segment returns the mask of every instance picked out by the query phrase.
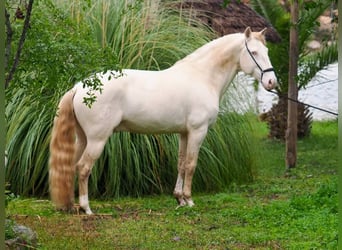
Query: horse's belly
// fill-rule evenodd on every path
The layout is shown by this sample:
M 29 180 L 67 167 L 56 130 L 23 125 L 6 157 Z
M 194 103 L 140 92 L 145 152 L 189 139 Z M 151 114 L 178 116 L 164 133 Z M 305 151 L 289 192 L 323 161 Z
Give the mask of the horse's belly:
M 148 133 L 152 134 L 159 133 L 177 133 L 181 132 L 186 131 L 186 119 L 179 114 L 166 113 L 162 114 L 158 114 L 151 112 L 138 113 L 129 115 L 125 114 L 121 122 L 115 129 L 115 131 L 126 131 L 138 133 Z

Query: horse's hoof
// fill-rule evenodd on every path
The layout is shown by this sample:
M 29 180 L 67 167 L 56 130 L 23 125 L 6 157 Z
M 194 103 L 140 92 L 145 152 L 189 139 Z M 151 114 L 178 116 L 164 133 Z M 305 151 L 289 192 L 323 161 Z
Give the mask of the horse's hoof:
M 88 215 L 93 215 L 93 213 L 90 209 L 89 207 L 88 209 L 86 209 L 85 213 Z
M 176 208 L 177 209 L 181 207 L 183 207 L 187 205 L 186 201 L 182 198 L 176 198 L 178 205 Z
M 186 204 L 190 207 L 193 207 L 195 205 L 192 199 L 190 198 L 186 199 L 185 200 Z
M 89 207 L 83 208 L 82 206 L 81 208 L 85 213 L 85 214 L 89 215 L 93 215 L 93 213 Z

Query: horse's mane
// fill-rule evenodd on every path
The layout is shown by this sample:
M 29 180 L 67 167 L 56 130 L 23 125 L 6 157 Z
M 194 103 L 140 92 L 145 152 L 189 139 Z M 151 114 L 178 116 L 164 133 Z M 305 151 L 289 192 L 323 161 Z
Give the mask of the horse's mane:
M 242 42 L 237 38 L 244 36 L 244 34 L 242 33 L 235 33 L 233 34 L 229 34 L 218 38 L 213 40 L 210 42 L 205 44 L 197 49 L 193 52 L 182 59 L 176 62 L 176 64 L 182 63 L 183 62 L 187 62 L 197 60 L 204 55 L 211 54 L 212 54 L 214 49 L 221 48 L 227 48 L 227 44 L 228 45 L 232 47 L 233 43 L 237 43 L 238 40 L 240 44 Z
M 197 49 L 192 53 L 188 55 L 182 59 L 176 62 L 175 64 L 179 64 L 179 63 L 195 61 L 199 59 L 205 55 L 209 54 L 215 57 L 215 56 L 214 52 L 217 51 L 217 53 L 222 53 L 224 48 L 224 50 L 226 50 L 231 48 L 235 48 L 235 46 L 240 46 L 244 44 L 245 43 L 241 43 L 241 40 L 244 39 L 244 33 L 233 33 L 235 34 L 230 34 L 217 38 L 206 44 L 205 44 Z M 265 37 L 258 32 L 252 32 L 252 36 L 257 39 L 260 40 L 263 44 L 267 44 L 266 43 Z

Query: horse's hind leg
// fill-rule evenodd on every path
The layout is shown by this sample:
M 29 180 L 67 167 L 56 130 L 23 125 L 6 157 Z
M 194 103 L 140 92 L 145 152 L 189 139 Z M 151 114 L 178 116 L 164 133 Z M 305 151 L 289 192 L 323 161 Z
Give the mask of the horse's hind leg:
M 75 160 L 75 164 L 79 161 L 85 149 L 87 142 L 86 137 L 83 130 L 78 123 L 77 121 L 76 124 L 76 149 Z
M 186 156 L 187 140 L 187 134 L 180 134 L 179 139 L 179 143 L 178 162 L 178 167 L 177 165 L 178 171 L 178 175 L 174 191 L 174 196 L 178 202 L 179 206 L 183 206 L 187 204 L 183 198 L 183 186 L 185 174 L 185 160 Z
M 88 138 L 86 147 L 81 157 L 76 166 L 77 166 L 79 177 L 79 197 L 80 207 L 88 214 L 92 214 L 89 204 L 88 193 L 88 182 L 91 171 L 94 164 L 101 154 L 103 150 L 106 140 L 90 140 Z

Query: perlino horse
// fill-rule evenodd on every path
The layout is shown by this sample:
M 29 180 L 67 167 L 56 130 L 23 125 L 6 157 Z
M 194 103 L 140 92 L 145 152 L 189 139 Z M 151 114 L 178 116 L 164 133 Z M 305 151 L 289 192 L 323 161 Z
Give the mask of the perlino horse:
M 103 90 L 96 92 L 96 101 L 90 109 L 83 103 L 89 89 L 80 81 L 61 98 L 54 122 L 50 147 L 50 157 L 49 180 L 51 197 L 57 208 L 67 210 L 73 208 L 74 196 L 74 177 L 77 169 L 79 177 L 79 200 L 81 208 L 88 214 L 92 214 L 88 199 L 88 179 L 95 161 L 99 158 L 108 139 L 113 132 L 126 131 L 138 133 L 179 133 L 179 141 L 178 175 L 174 191 L 174 195 L 180 206 L 194 206 L 191 196 L 191 186 L 200 148 L 209 128 L 215 121 L 218 115 L 220 99 L 226 90 L 229 84 L 239 70 L 251 75 L 263 84 L 265 89 L 270 90 L 276 86 L 277 80 L 269 58 L 264 36 L 265 29 L 260 32 L 254 32 L 248 27 L 244 33 L 230 34 L 209 42 L 167 69 L 162 71 L 124 70 L 122 77 L 108 77 L 117 72 L 109 72 L 97 75 L 103 85 Z

